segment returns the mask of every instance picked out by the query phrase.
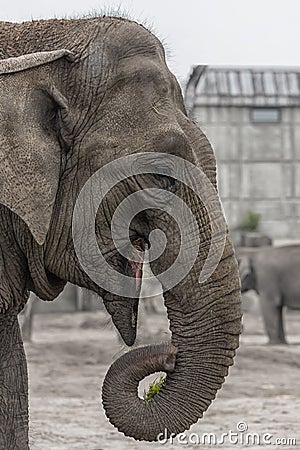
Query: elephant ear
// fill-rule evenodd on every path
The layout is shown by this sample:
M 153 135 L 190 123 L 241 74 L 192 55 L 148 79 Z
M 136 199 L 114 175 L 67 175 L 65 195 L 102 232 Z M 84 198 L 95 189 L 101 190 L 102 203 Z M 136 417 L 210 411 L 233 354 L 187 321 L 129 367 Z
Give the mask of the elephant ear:
M 54 61 L 59 59 L 65 57 L 71 61 L 74 61 L 74 57 L 72 53 L 64 48 L 60 50 L 50 51 L 33 53 L 20 56 L 21 57 L 13 57 L 2 60 L 0 60 L 0 75 L 9 74 L 23 71 L 27 69 L 31 69 Z
M 45 125 L 47 110 L 46 105 L 58 103 L 44 93 L 53 91 L 53 85 L 47 90 L 46 81 L 51 85 L 48 67 L 55 61 L 64 58 L 73 61 L 73 54 L 67 50 L 63 49 L 54 51 L 33 53 L 11 58 L 0 60 L 0 190 L 0 202 L 19 216 L 28 226 L 34 238 L 40 245 L 44 243 L 49 227 L 58 186 L 60 169 L 61 153 L 60 145 L 55 131 L 49 131 L 49 123 Z

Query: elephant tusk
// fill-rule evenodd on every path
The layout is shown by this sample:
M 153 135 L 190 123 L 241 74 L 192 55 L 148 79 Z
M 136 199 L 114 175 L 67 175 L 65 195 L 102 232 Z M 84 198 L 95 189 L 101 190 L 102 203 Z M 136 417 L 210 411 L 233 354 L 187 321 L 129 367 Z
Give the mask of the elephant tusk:
M 138 293 L 141 287 L 142 279 L 142 272 L 145 254 L 145 252 L 148 247 L 147 243 L 146 242 L 143 238 L 139 237 L 132 242 L 133 247 L 138 251 L 134 253 L 135 260 L 131 259 L 134 256 L 130 255 L 128 259 L 128 260 L 135 274 L 136 286 L 136 290 Z

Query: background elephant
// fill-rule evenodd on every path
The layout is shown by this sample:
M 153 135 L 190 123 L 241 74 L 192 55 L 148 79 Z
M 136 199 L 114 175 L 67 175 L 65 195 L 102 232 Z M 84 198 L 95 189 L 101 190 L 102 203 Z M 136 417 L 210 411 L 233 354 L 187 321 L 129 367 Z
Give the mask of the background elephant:
M 172 169 L 169 155 L 181 156 L 199 168 L 216 187 L 216 171 L 214 154 L 205 136 L 187 116 L 179 85 L 166 66 L 164 50 L 158 39 L 140 24 L 116 17 L 98 17 L 88 19 L 35 21 L 18 24 L 0 22 L 0 247 L 0 380 L 0 449 L 28 449 L 27 368 L 17 317 L 32 290 L 41 299 L 50 301 L 57 297 L 67 282 L 90 290 L 102 297 L 106 308 L 126 344 L 131 346 L 135 342 L 142 264 L 140 258 L 144 257 L 151 231 L 158 228 L 165 234 L 167 245 L 162 255 L 150 264 L 153 273 L 157 275 L 167 270 L 179 252 L 181 237 L 177 224 L 168 213 L 154 207 L 140 213 L 130 222 L 129 243 L 121 254 L 117 249 L 111 235 L 111 219 L 119 204 L 134 192 L 154 188 L 179 196 L 192 212 L 201 236 L 201 244 L 193 267 L 181 282 L 164 294 L 172 336 L 172 344 L 142 348 L 126 354 L 119 366 L 108 373 L 104 402 L 109 419 L 121 431 L 137 439 L 156 440 L 158 434 L 166 429 L 176 434 L 187 429 L 202 416 L 224 381 L 238 345 L 241 315 L 238 268 L 230 238 L 226 236 L 223 252 L 214 272 L 206 281 L 198 283 L 199 275 L 209 252 L 212 233 L 207 208 L 191 190 L 168 175 Z M 154 167 L 159 167 L 160 174 L 152 175 L 145 166 L 142 175 L 128 176 L 108 192 L 98 209 L 93 229 L 98 247 L 91 247 L 91 236 L 86 232 L 79 244 L 88 254 L 87 261 L 96 273 L 101 269 L 94 263 L 100 250 L 106 262 L 115 272 L 129 276 L 132 296 L 114 294 L 93 281 L 79 263 L 72 234 L 72 222 L 75 203 L 85 183 L 102 167 L 120 157 L 135 155 L 135 165 L 141 152 L 146 152 Z M 135 375 L 165 369 L 168 375 L 163 387 L 149 405 L 137 397 Z M 213 221 L 223 220 L 218 198 L 213 196 L 210 201 Z M 94 208 L 94 198 L 91 194 L 86 200 L 81 217 L 85 231 L 86 213 Z M 193 248 L 196 239 L 188 223 L 185 229 L 186 249 Z M 120 391 L 119 379 L 128 384 Z M 98 192 L 103 188 L 104 178 L 97 186 Z M 157 158 L 157 151 L 164 154 L 164 160 Z
M 259 295 L 262 313 L 270 344 L 286 344 L 283 322 L 283 308 L 300 309 L 300 282 L 299 278 L 300 258 L 300 245 L 291 246 L 277 247 L 243 248 L 237 248 L 237 254 L 241 279 L 242 292 L 254 289 Z

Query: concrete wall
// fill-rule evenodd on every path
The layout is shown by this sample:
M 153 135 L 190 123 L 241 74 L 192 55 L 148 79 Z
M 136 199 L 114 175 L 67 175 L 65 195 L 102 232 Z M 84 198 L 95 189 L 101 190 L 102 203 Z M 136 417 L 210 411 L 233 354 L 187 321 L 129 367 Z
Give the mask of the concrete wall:
M 252 210 L 261 214 L 260 230 L 266 233 L 275 239 L 300 239 L 300 108 L 281 108 L 281 123 L 271 124 L 253 124 L 250 120 L 250 107 L 232 107 L 196 106 L 192 114 L 211 142 L 215 151 L 218 167 L 218 182 L 220 194 L 228 222 L 231 228 L 237 226 L 247 211 Z

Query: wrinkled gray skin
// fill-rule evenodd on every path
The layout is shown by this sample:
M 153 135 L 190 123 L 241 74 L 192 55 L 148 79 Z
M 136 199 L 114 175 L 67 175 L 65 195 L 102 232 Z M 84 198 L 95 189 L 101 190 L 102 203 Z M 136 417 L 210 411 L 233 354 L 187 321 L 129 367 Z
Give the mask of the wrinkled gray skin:
M 26 450 L 28 446 L 27 376 L 26 363 L 16 316 L 26 302 L 29 289 L 45 300 L 53 300 L 62 290 L 67 281 L 92 290 L 103 298 L 106 307 L 125 342 L 130 346 L 135 342 L 138 300 L 117 297 L 105 291 L 92 282 L 82 270 L 74 253 L 71 230 L 72 211 L 79 192 L 85 182 L 98 168 L 118 157 L 142 151 L 174 153 L 200 166 L 215 186 L 216 182 L 215 160 L 211 147 L 203 133 L 188 119 L 178 84 L 166 65 L 163 47 L 156 37 L 143 27 L 133 22 L 117 18 L 106 17 L 92 19 L 39 21 L 20 24 L 0 23 L 0 58 L 20 57 L 16 60 L 0 61 L 0 157 L 1 161 L 0 196 L 0 246 L 0 343 L 0 448 Z M 180 188 L 180 195 L 193 211 L 201 230 L 201 249 L 194 267 L 182 282 L 164 295 L 172 333 L 172 346 L 148 348 L 146 352 L 126 353 L 127 387 L 118 400 L 118 379 L 124 380 L 125 374 L 117 372 L 106 378 L 111 390 L 104 395 L 104 403 L 110 419 L 121 431 L 138 439 L 153 440 L 166 426 L 169 432 L 177 433 L 188 428 L 202 416 L 221 386 L 233 360 L 240 330 L 240 290 L 237 264 L 230 239 L 227 239 L 222 260 L 208 281 L 199 286 L 198 277 L 208 252 L 210 228 L 206 210 L 187 189 Z M 111 239 L 109 225 L 113 211 L 122 200 L 137 189 L 148 187 L 176 190 L 176 186 L 169 177 L 144 175 L 122 183 L 114 188 L 99 209 L 96 220 L 96 232 L 99 245 L 108 262 L 125 274 L 133 276 L 130 265 L 115 249 Z M 147 236 L 152 229 L 159 228 L 166 234 L 169 243 L 164 253 L 151 267 L 155 274 L 168 268 L 178 253 L 179 238 L 177 226 L 168 215 L 151 210 L 141 214 L 132 223 L 131 236 Z M 160 393 L 147 405 L 132 392 L 131 381 L 142 358 L 143 371 L 151 371 L 157 367 L 168 370 L 168 378 Z M 49 52 L 31 56 L 21 57 L 34 52 Z M 139 402 L 139 412 L 132 407 Z
M 237 253 L 241 279 L 242 293 L 253 289 L 259 294 L 262 313 L 270 344 L 286 344 L 283 322 L 283 309 L 285 306 L 292 309 L 300 309 L 300 282 L 299 278 L 300 256 L 300 246 L 289 246 L 276 248 L 267 246 L 259 248 L 241 248 L 237 249 Z

